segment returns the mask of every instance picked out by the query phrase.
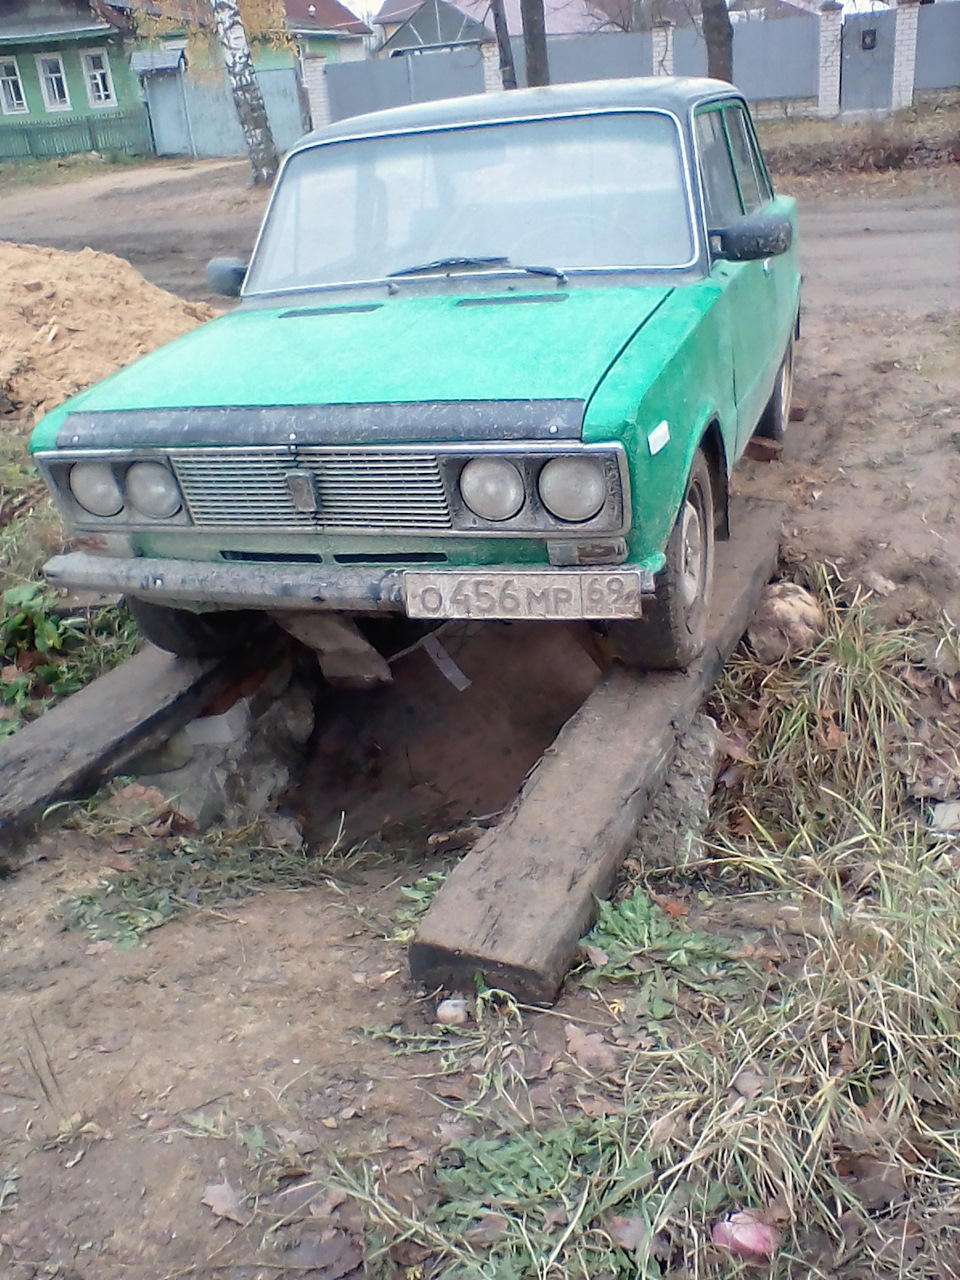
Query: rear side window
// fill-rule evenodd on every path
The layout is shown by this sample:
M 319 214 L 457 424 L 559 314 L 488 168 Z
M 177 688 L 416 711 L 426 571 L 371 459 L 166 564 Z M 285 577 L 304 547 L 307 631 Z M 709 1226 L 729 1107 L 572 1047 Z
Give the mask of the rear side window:
M 723 114 L 726 123 L 735 170 L 745 213 L 749 214 L 766 204 L 771 195 L 759 156 L 756 151 L 751 130 L 743 108 L 738 105 L 725 107 Z
M 708 228 L 717 229 L 728 225 L 743 215 L 743 210 L 720 110 L 706 110 L 695 115 L 695 127 L 700 168 L 706 208 Z

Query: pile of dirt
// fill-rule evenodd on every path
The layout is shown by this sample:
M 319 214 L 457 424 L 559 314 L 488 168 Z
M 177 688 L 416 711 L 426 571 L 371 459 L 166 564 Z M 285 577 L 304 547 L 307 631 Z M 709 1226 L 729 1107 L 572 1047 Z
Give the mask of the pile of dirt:
M 218 314 L 204 303 L 186 302 L 147 282 L 127 261 L 88 248 L 75 252 L 0 241 L 0 412 L 21 414 L 33 422 L 64 400 L 153 349 Z

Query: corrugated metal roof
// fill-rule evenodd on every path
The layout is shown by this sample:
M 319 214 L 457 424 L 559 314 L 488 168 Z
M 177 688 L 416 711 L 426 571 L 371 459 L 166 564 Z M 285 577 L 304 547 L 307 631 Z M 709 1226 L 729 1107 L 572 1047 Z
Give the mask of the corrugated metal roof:
M 483 24 L 467 16 L 444 0 L 426 0 L 415 14 L 402 24 L 383 46 L 381 53 L 405 50 L 445 47 L 458 44 L 478 44 L 492 41 L 495 37 Z
M 0 32 L 0 44 L 7 44 L 37 42 L 46 42 L 51 40 L 88 35 L 108 36 L 116 33 L 116 29 L 106 24 L 77 17 L 58 16 L 49 18 L 4 18 Z
M 184 59 L 183 48 L 166 48 L 157 50 L 138 50 L 131 55 L 130 62 L 131 68 L 137 75 L 171 71 L 176 71 Z

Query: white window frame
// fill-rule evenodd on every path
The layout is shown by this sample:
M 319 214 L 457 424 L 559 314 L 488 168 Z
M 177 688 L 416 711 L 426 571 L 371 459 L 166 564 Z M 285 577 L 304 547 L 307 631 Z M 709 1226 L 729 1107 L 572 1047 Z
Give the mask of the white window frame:
M 13 65 L 14 73 L 12 77 L 0 73 L 0 86 L 14 80 L 18 86 L 22 106 L 8 107 L 1 87 L 0 91 L 0 109 L 5 115 L 22 114 L 29 114 L 29 109 L 18 62 L 15 56 L 0 55 L 0 69 L 5 65 Z
M 34 54 L 45 110 L 49 113 L 68 112 L 72 110 L 70 91 L 63 60 L 62 54 L 57 53 Z M 65 102 L 51 101 L 48 93 L 47 74 L 43 67 L 43 61 L 54 58 L 58 61 L 60 68 L 60 77 L 62 81 L 66 98 Z
M 99 109 L 117 106 L 117 101 L 113 79 L 109 61 L 107 48 L 98 48 L 81 51 L 81 61 L 87 98 L 91 109 Z M 94 75 L 104 77 L 109 96 L 103 99 L 96 99 L 92 91 L 91 79 Z M 104 65 L 102 71 L 92 71 L 88 60 L 95 56 L 102 56 Z

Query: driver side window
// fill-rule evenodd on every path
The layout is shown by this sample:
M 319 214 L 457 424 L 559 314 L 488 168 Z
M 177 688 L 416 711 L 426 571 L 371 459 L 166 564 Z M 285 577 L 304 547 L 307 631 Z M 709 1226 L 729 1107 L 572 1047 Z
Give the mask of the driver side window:
M 705 201 L 708 229 L 718 229 L 729 225 L 743 215 L 743 209 L 720 110 L 709 109 L 696 114 L 695 127 L 701 177 Z

